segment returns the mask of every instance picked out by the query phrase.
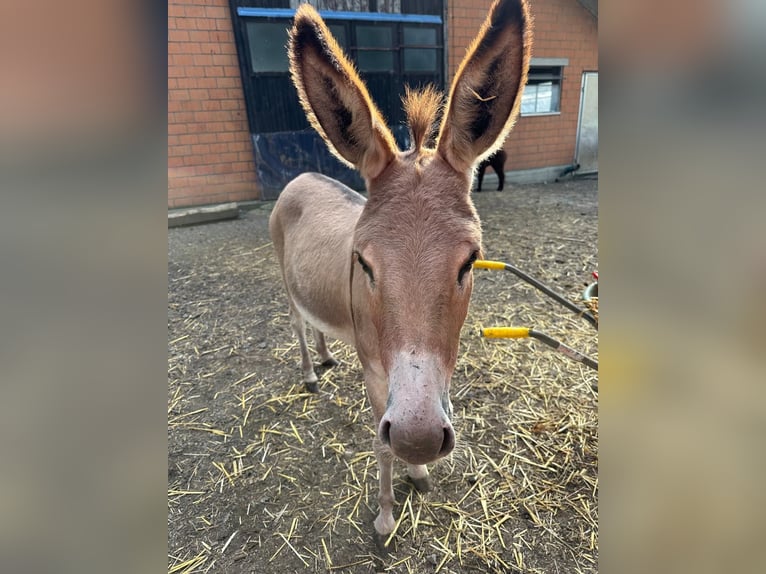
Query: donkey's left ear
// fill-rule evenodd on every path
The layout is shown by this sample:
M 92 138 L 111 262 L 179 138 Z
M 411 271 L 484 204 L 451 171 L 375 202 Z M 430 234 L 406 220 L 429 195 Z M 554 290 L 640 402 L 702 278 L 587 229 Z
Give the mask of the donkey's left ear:
M 323 138 L 334 155 L 346 164 L 357 168 L 365 179 L 376 178 L 396 155 L 396 143 L 353 65 L 346 56 L 315 9 L 306 3 L 297 9 L 293 27 L 290 31 L 288 49 L 292 79 L 298 91 L 301 103 L 311 124 Z
M 513 125 L 520 109 L 521 97 L 526 82 L 532 43 L 531 19 L 526 0 L 495 0 L 491 7 L 490 12 L 457 71 L 443 118 L 436 149 L 456 171 L 465 172 L 479 159 L 486 158 L 499 148 Z

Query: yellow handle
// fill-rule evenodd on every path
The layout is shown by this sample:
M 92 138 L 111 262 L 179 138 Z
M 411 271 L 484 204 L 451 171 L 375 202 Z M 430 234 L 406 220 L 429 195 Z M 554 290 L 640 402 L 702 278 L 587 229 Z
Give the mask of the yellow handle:
M 530 328 L 524 327 L 490 327 L 490 328 L 481 328 L 481 335 L 486 338 L 525 338 L 529 336 Z
M 490 269 L 501 270 L 505 269 L 505 263 L 497 261 L 485 260 L 478 260 L 473 263 L 474 268 L 483 269 Z

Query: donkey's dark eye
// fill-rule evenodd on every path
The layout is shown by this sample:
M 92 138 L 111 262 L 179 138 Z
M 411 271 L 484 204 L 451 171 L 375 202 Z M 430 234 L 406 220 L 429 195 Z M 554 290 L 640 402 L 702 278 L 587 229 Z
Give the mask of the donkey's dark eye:
M 373 272 L 371 268 L 361 256 L 358 252 L 357 257 L 359 263 L 363 270 L 368 276 L 371 282 L 374 282 L 374 276 Z
M 470 272 L 472 268 L 474 263 L 478 257 L 478 252 L 475 251 L 461 268 L 459 272 L 458 279 L 458 283 L 461 284 L 463 283 L 463 280 L 466 274 Z

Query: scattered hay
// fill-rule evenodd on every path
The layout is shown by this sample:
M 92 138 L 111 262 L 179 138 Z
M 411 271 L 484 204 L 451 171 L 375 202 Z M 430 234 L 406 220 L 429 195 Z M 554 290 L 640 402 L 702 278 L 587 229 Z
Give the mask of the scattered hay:
M 584 301 L 585 306 L 590 310 L 597 322 L 598 320 L 598 297 L 593 297 Z
M 320 393 L 306 393 L 300 381 L 298 348 L 291 333 L 277 267 L 267 244 L 265 220 L 269 212 L 256 210 L 236 222 L 170 231 L 168 367 L 168 482 L 169 574 L 308 571 L 319 572 L 596 572 L 598 555 L 598 442 L 596 372 L 530 340 L 485 340 L 477 335 L 480 325 L 532 326 L 597 359 L 597 334 L 590 325 L 509 274 L 475 270 L 474 292 L 451 389 L 458 446 L 449 457 L 430 467 L 436 489 L 424 496 L 412 489 L 401 464 L 395 465 L 395 550 L 384 562 L 375 556 L 371 522 L 377 512 L 377 468 L 372 449 L 372 417 L 354 350 L 334 341 L 330 349 L 342 363 L 334 369 L 318 369 Z M 502 194 L 481 194 L 476 200 L 484 221 L 486 250 L 493 259 L 510 261 L 566 294 L 575 295 L 596 258 L 594 192 L 579 201 L 577 223 L 561 214 L 573 210 L 562 199 L 522 189 Z M 539 235 L 509 232 L 516 220 Z

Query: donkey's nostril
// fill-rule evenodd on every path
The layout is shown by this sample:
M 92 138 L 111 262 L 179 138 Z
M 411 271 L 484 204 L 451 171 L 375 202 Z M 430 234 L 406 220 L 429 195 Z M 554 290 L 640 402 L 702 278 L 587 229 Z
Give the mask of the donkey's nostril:
M 455 437 L 453 428 L 449 425 L 443 429 L 443 440 L 441 448 L 439 452 L 439 456 L 445 456 L 451 452 L 454 448 L 455 444 Z
M 380 440 L 386 445 L 390 445 L 390 431 L 391 423 L 387 420 L 383 420 L 380 425 L 379 432 L 380 436 Z

